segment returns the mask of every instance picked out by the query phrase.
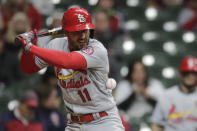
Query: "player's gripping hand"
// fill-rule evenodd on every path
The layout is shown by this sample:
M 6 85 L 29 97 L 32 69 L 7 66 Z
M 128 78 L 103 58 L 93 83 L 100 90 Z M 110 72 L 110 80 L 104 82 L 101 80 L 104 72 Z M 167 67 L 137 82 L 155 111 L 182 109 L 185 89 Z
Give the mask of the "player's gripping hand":
M 23 34 L 18 35 L 17 38 L 19 41 L 20 39 L 20 43 L 25 51 L 28 52 L 29 52 L 30 48 L 32 44 L 36 44 L 37 40 L 37 34 L 36 36 L 37 32 L 36 30 L 32 30 L 34 31 L 27 32 Z
M 29 41 L 21 36 L 17 36 L 17 39 L 20 40 L 20 44 L 21 44 L 25 52 L 29 52 L 32 45 L 32 42 Z

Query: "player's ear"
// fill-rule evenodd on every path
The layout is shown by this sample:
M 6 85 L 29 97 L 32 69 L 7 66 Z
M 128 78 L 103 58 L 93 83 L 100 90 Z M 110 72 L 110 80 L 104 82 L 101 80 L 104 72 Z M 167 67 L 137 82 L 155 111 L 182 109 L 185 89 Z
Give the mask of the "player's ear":
M 180 72 L 179 75 L 182 80 L 184 76 L 182 72 Z

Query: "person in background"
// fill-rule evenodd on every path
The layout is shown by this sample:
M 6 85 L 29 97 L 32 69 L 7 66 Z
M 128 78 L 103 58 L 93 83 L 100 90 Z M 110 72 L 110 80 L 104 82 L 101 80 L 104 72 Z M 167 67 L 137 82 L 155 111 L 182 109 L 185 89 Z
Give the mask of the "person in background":
M 104 46 L 109 50 L 110 47 L 109 46 L 113 44 L 113 42 L 112 44 L 114 38 L 112 33 L 110 29 L 109 20 L 109 18 L 106 12 L 107 11 L 101 10 L 96 10 L 94 13 L 94 22 L 96 27 L 95 30 L 95 38 L 97 38 L 99 40 L 103 43 L 105 43 L 105 45 Z
M 129 71 L 127 77 L 123 80 L 118 83 L 117 87 L 114 92 L 114 95 L 119 109 L 123 112 L 122 114 L 127 116 L 130 122 L 131 122 L 130 125 L 134 124 L 133 125 L 133 127 L 131 126 L 132 129 L 137 129 L 140 124 L 142 123 L 136 123 L 134 122 L 144 121 L 146 121 L 142 119 L 146 116 L 151 114 L 154 108 L 156 102 L 158 98 L 163 92 L 164 88 L 162 83 L 159 81 L 148 76 L 146 68 L 143 63 L 139 60 L 134 60 L 129 63 L 128 69 L 129 67 Z
M 55 4 L 53 4 L 53 1 L 49 0 L 27 0 L 31 2 L 42 15 L 42 16 L 47 17 L 45 16 L 50 16 L 56 9 L 55 8 Z
M 24 76 L 23 75 L 20 67 L 18 55 L 14 54 L 16 53 L 11 53 L 5 50 L 5 43 L 3 39 L 0 39 L 0 83 L 4 85 L 5 86 L 7 86 L 12 85 L 12 84 L 20 81 L 23 80 Z
M 2 114 L 0 118 L 0 131 L 43 131 L 43 125 L 39 119 L 39 118 L 36 113 L 36 109 L 38 106 L 37 96 L 36 96 L 35 92 L 29 90 L 25 92 L 20 92 L 24 94 L 21 94 L 19 100 L 19 105 L 12 111 L 8 111 Z
M 180 73 L 181 83 L 166 90 L 164 94 L 161 96 L 153 113 L 152 118 L 152 131 L 195 131 L 197 128 L 197 113 L 196 115 L 197 109 L 197 88 L 196 84 L 197 80 L 197 58 L 193 57 L 187 57 L 182 60 L 180 67 Z
M 38 110 L 38 114 L 42 121 L 44 125 L 44 131 L 64 131 L 65 129 L 65 123 L 63 114 L 58 110 L 58 109 L 60 105 L 60 100 L 58 96 L 57 89 L 54 87 L 45 83 L 42 84 L 36 88 L 36 92 L 38 96 L 40 105 L 39 106 Z
M 56 28 L 61 26 L 62 24 L 62 22 L 63 12 L 59 11 L 55 11 L 50 17 L 51 17 L 51 22 L 48 23 L 48 29 L 43 29 L 38 32 L 40 32 L 47 31 L 45 30 Z M 57 37 L 60 37 L 58 36 L 53 37 L 55 36 L 46 36 L 44 37 L 38 37 L 38 40 L 37 45 L 41 47 L 43 47 L 51 40 Z
M 29 0 L 8 0 L 1 6 L 0 10 L 2 13 L 3 18 L 5 25 L 5 29 L 3 30 L 7 30 L 8 26 L 9 23 L 12 18 L 16 13 L 21 12 L 25 13 L 27 16 L 30 22 L 31 28 L 32 29 L 37 29 L 37 30 L 41 29 L 42 25 L 42 17 L 35 7 L 31 4 L 27 1 Z
M 123 27 L 124 20 L 123 18 L 123 14 L 115 9 L 115 0 L 99 0 L 97 6 L 96 10 L 102 10 L 106 11 L 107 14 L 109 18 L 110 28 L 110 29 L 114 36 L 117 35 L 119 35 L 119 33 L 124 33 L 125 29 Z
M 197 1 L 195 0 L 185 0 L 184 3 L 185 8 L 182 9 L 179 14 L 178 18 L 178 22 L 181 28 L 185 30 L 197 31 Z
M 20 34 L 31 30 L 31 27 L 30 22 L 28 18 L 25 13 L 21 12 L 17 13 L 16 12 L 10 21 L 8 25 L 8 29 L 6 34 L 5 37 L 5 45 L 6 50 L 10 52 L 10 53 L 13 52 L 16 54 L 14 55 L 18 55 L 19 51 L 21 48 L 21 46 L 15 43 L 15 37 Z
M 8 28 L 8 30 L 5 36 L 1 38 L 1 42 L 0 61 L 0 82 L 4 83 L 6 86 L 11 85 L 14 83 L 22 81 L 24 79 L 24 75 L 21 70 L 20 65 L 19 59 L 21 51 L 21 45 L 17 44 L 14 42 L 16 35 L 23 33 L 30 30 L 31 29 L 30 24 L 30 23 L 25 13 L 20 12 L 15 14 L 10 21 Z
M 52 27 L 50 28 L 56 28 L 61 26 L 62 24 L 62 18 L 64 13 L 61 11 L 55 11 L 52 16 L 52 22 L 50 26 Z

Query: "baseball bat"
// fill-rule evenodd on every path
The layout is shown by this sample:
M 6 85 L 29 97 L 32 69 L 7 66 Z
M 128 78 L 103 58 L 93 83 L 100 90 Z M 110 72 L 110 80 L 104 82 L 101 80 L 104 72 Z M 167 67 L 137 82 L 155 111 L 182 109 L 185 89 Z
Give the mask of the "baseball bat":
M 58 28 L 53 28 L 53 29 L 41 32 L 38 32 L 37 36 L 40 37 L 52 35 L 52 36 L 56 36 L 62 34 L 63 34 L 63 32 L 62 27 L 56 27 Z
M 52 36 L 56 36 L 64 34 L 63 33 L 62 27 L 56 27 L 58 28 L 54 28 L 46 31 L 40 32 L 37 33 L 37 37 L 42 37 L 51 35 Z M 20 44 L 21 41 L 19 37 L 16 37 L 15 39 L 15 43 L 18 44 Z

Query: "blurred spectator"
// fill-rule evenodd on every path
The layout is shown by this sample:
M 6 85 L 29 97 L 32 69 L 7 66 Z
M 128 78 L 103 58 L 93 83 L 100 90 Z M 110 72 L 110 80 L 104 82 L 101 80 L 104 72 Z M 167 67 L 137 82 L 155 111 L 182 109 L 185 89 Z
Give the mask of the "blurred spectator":
M 160 98 L 154 111 L 152 118 L 152 122 L 153 122 L 152 126 L 152 130 L 155 131 L 195 131 L 197 128 L 197 114 L 196 116 L 197 108 L 197 91 L 196 87 L 197 75 L 197 58 L 192 57 L 188 57 L 184 59 L 183 59 L 181 63 L 180 70 L 181 83 L 166 90 L 165 92 Z
M 46 72 L 42 75 L 41 79 L 41 83 L 45 83 L 48 84 L 52 87 L 56 87 L 57 85 L 57 79 L 55 73 L 54 68 L 50 66 L 48 66 Z
M 52 0 L 30 0 L 28 1 L 32 1 L 31 2 L 39 11 L 42 15 L 47 16 L 51 15 L 55 10 L 54 3 L 53 5 Z
M 19 56 L 20 55 L 19 52 L 21 50 L 21 46 L 17 44 L 14 42 L 16 35 L 23 33 L 30 30 L 30 25 L 29 21 L 27 17 L 24 13 L 20 12 L 15 14 L 10 21 L 9 25 L 8 26 L 8 30 L 5 36 L 5 40 L 2 39 L 0 43 L 1 43 L 0 60 L 0 82 L 4 83 L 6 85 L 10 85 L 14 83 L 23 79 L 23 74 L 20 67 Z
M 186 7 L 182 9 L 179 14 L 178 18 L 178 22 L 181 28 L 185 29 L 186 30 L 191 30 L 196 31 L 197 29 L 197 1 L 195 0 L 185 0 L 184 5 Z
M 41 29 L 42 25 L 42 18 L 40 14 L 35 8 L 33 5 L 28 2 L 28 0 L 7 0 L 1 7 L 1 9 L 0 9 L 2 13 L 3 18 L 5 25 L 5 30 L 7 30 L 8 25 L 10 21 L 14 15 L 15 14 L 19 12 L 22 12 L 26 14 L 31 24 L 31 29 L 37 29 L 37 30 Z
M 43 131 L 43 126 L 38 117 L 35 111 L 35 110 L 38 106 L 38 103 L 36 94 L 32 91 L 25 91 L 27 92 L 22 92 L 21 96 L 19 100 L 19 105 L 12 111 L 8 111 L 2 114 L 0 118 L 0 130 L 3 131 Z
M 104 10 L 98 10 L 94 12 L 94 20 L 96 28 L 95 31 L 96 31 L 95 36 L 95 38 L 102 42 L 107 49 L 109 49 L 109 44 L 112 44 L 112 42 L 114 38 L 114 37 L 111 31 L 110 30 L 109 22 L 109 18 L 107 14 Z
M 97 10 L 104 10 L 107 14 L 109 18 L 109 22 L 110 30 L 114 35 L 121 33 L 125 32 L 124 31 L 123 24 L 124 20 L 123 19 L 123 14 L 116 10 L 115 7 L 115 0 L 100 0 L 98 1 Z
M 50 16 L 51 20 L 50 18 L 49 23 L 47 23 L 49 27 L 48 28 L 50 29 L 59 27 L 63 24 L 62 23 L 63 12 L 59 11 L 56 11 Z M 55 37 L 51 36 L 46 36 L 44 37 L 39 37 L 38 39 L 38 43 L 37 41 L 38 46 L 42 47 Z M 48 29 L 42 29 L 44 30 L 40 30 L 40 32 L 47 30 Z
M 64 12 L 59 11 L 55 11 L 54 13 L 53 11 L 52 19 L 51 28 L 56 28 L 61 26 L 62 24 L 62 19 Z
M 21 12 L 19 13 L 15 13 L 11 20 L 10 21 L 9 25 L 8 23 L 8 28 L 7 32 L 5 36 L 5 46 L 7 47 L 5 47 L 7 51 L 11 52 L 15 52 L 17 56 L 19 50 L 21 49 L 20 45 L 17 45 L 15 42 L 15 38 L 16 36 L 25 32 L 30 31 L 31 27 L 30 28 L 30 23 L 25 13 Z
M 44 131 L 64 131 L 65 129 L 65 123 L 64 118 L 62 114 L 58 109 L 60 105 L 60 99 L 58 98 L 57 89 L 54 87 L 47 84 L 41 84 L 37 89 L 36 87 L 36 91 L 37 93 L 39 98 L 40 104 L 38 111 L 38 113 L 44 125 Z
M 5 44 L 3 40 L 4 39 L 0 39 L 0 83 L 6 85 L 6 86 L 12 84 L 21 80 L 22 80 L 23 76 L 20 66 L 20 64 L 19 59 L 17 54 L 16 56 L 16 53 L 9 52 L 5 50 Z
M 163 92 L 164 88 L 161 82 L 155 79 L 151 78 L 149 78 L 145 67 L 141 61 L 139 60 L 133 60 L 129 65 L 129 72 L 125 80 L 120 81 L 114 93 L 117 104 L 120 110 L 124 111 L 131 122 L 131 124 L 138 124 L 132 127 L 132 128 L 136 129 L 140 124 L 141 123 L 136 123 L 134 122 L 145 121 L 143 118 L 144 116 L 149 115 L 151 114 L 155 105 L 156 101 L 158 98 Z

